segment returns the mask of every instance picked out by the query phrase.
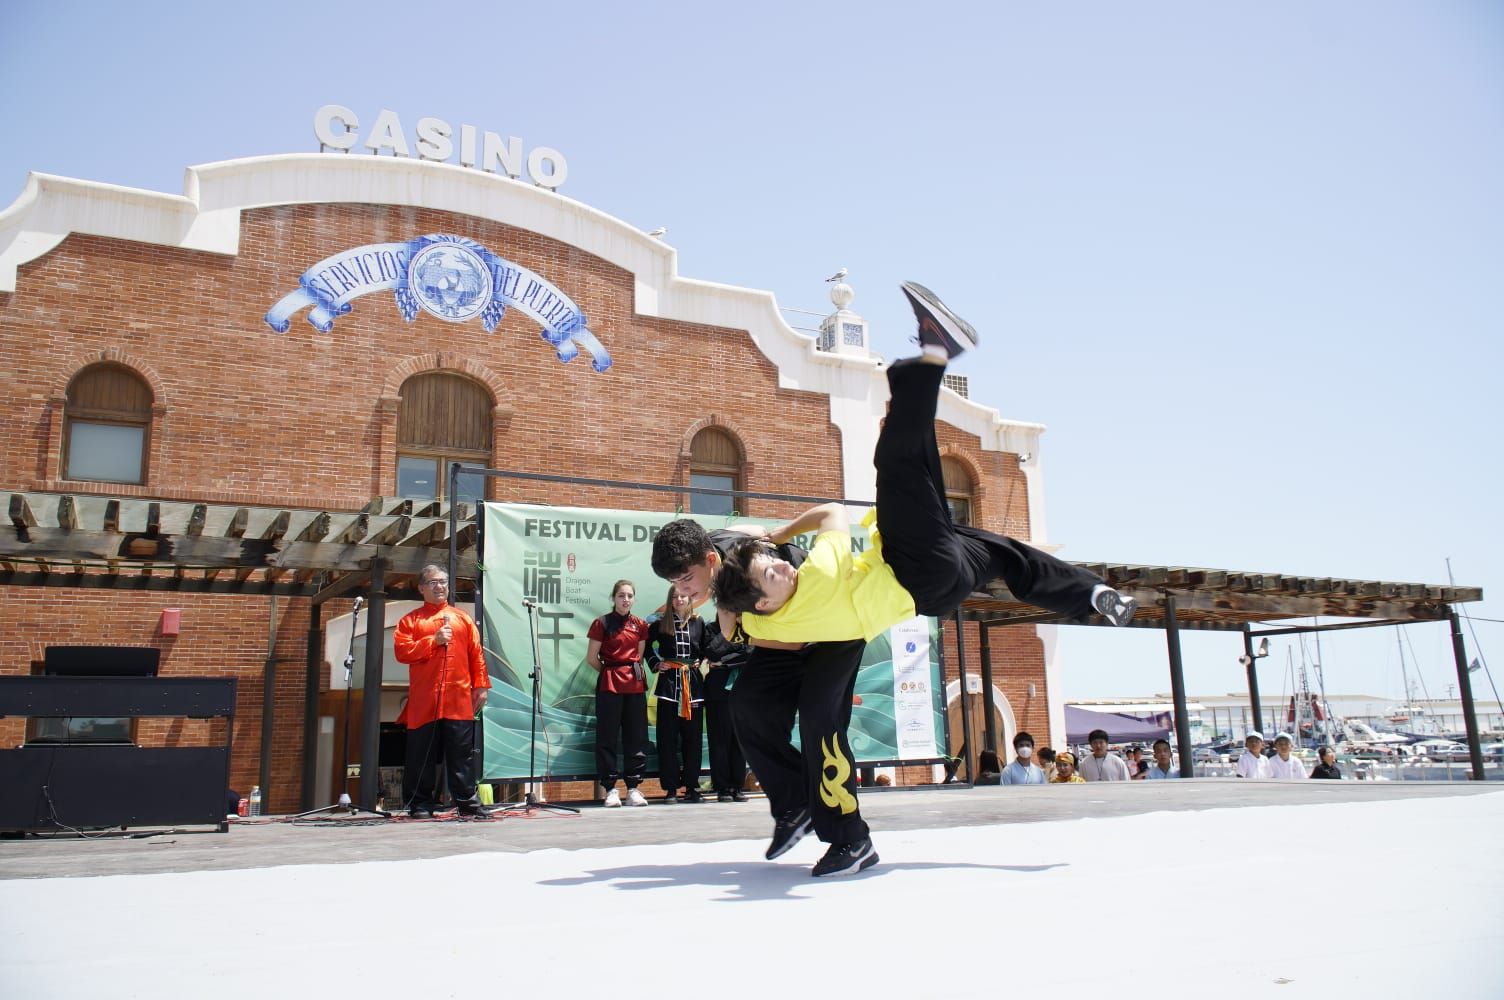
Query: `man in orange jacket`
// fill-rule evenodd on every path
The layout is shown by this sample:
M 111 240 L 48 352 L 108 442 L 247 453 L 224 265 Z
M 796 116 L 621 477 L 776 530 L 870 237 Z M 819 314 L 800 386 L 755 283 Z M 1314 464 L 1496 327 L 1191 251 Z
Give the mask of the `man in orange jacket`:
M 407 729 L 404 799 L 411 818 L 429 818 L 437 804 L 433 767 L 442 760 L 450 792 L 461 816 L 477 817 L 486 815 L 477 796 L 474 764 L 475 718 L 484 704 L 490 684 L 478 628 L 469 614 L 449 605 L 449 578 L 445 568 L 431 564 L 421 569 L 418 586 L 425 603 L 402 618 L 394 631 L 395 658 L 409 666 L 409 697 L 403 713 Z

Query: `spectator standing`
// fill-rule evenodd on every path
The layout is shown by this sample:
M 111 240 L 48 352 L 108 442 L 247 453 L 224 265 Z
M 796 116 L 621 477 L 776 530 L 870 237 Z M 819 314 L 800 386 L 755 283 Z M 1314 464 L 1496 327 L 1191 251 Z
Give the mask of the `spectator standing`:
M 1061 751 L 1055 756 L 1055 767 L 1056 773 L 1049 783 L 1084 783 L 1085 779 L 1075 772 L 1076 761 L 1074 755 L 1068 751 Z
M 1267 759 L 1268 775 L 1273 780 L 1305 780 L 1308 776 L 1303 763 L 1298 757 L 1292 755 L 1293 741 L 1288 733 L 1281 733 L 1276 736 L 1274 743 L 1276 752 L 1275 756 Z
M 657 702 L 656 729 L 660 768 L 660 781 L 665 793 L 665 802 L 671 804 L 678 800 L 678 789 L 685 789 L 684 801 L 697 804 L 703 799 L 699 786 L 703 755 L 704 685 L 701 664 L 709 649 L 706 624 L 693 610 L 689 598 L 670 586 L 664 612 L 652 626 L 646 648 L 647 667 L 657 676 L 654 692 Z
M 417 582 L 425 604 L 401 618 L 393 634 L 395 659 L 409 666 L 409 696 L 400 718 L 407 728 L 403 794 L 410 818 L 429 818 L 438 804 L 434 767 L 442 761 L 450 793 L 461 817 L 482 817 L 486 815 L 478 797 L 474 762 L 475 718 L 486 701 L 490 683 L 477 627 L 471 616 L 449 604 L 449 577 L 446 569 L 433 564 L 422 567 Z
M 1181 777 L 1180 772 L 1173 767 L 1171 746 L 1166 739 L 1161 738 L 1152 743 L 1152 750 L 1154 763 L 1148 768 L 1144 775 L 1145 780 L 1175 779 Z
M 1098 729 L 1090 733 L 1088 739 L 1092 754 L 1081 761 L 1079 769 L 1082 777 L 1086 782 L 1109 781 L 1130 781 L 1129 769 L 1122 758 L 1107 753 L 1109 737 L 1106 731 Z
M 708 621 L 707 626 L 707 643 L 711 664 L 704 683 L 705 703 L 704 708 L 711 780 L 719 802 L 747 802 L 744 787 L 748 771 L 744 753 L 732 722 L 730 698 L 736 679 L 748 661 L 750 649 L 738 626 L 731 636 L 723 636 L 717 621 Z
M 1269 778 L 1270 774 L 1267 760 L 1262 753 L 1264 741 L 1260 732 L 1251 730 L 1245 738 L 1245 748 L 1238 760 L 1235 773 L 1237 777 L 1259 780 Z
M 1143 759 L 1143 752 L 1141 747 L 1135 744 L 1126 749 L 1126 758 L 1125 762 L 1128 768 L 1130 780 L 1143 780 L 1149 768 L 1148 762 Z
M 591 622 L 586 662 L 599 673 L 596 691 L 596 762 L 598 779 L 604 790 L 604 807 L 619 807 L 623 803 L 614 785 L 621 779 L 627 788 L 626 805 L 643 806 L 648 804 L 638 787 L 645 773 L 647 754 L 646 681 L 641 663 L 650 628 L 645 621 L 630 613 L 635 601 L 635 586 L 630 580 L 619 580 L 612 587 L 613 610 Z M 617 755 L 618 736 L 621 742 L 621 760 Z
M 1005 785 L 1036 785 L 1046 783 L 1044 773 L 1033 761 L 1034 739 L 1027 731 L 1019 731 L 1012 740 L 1016 758 L 1002 771 L 1001 783 Z
M 1309 778 L 1318 779 L 1341 780 L 1342 774 L 1336 762 L 1336 753 L 1333 747 L 1328 745 L 1320 747 L 1319 756 L 1319 762 L 1312 770 Z

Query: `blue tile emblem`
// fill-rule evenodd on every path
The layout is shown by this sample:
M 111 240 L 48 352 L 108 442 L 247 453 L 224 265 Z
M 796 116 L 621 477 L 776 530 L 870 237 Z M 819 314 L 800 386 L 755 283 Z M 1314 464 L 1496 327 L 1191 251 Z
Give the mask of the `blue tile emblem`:
M 478 317 L 487 333 L 494 331 L 508 308 L 515 308 L 541 326 L 540 336 L 553 348 L 559 360 L 566 363 L 586 350 L 596 371 L 603 372 L 613 364 L 610 354 L 589 329 L 583 312 L 567 295 L 536 273 L 496 255 L 474 240 L 447 234 L 430 234 L 402 243 L 373 244 L 349 249 L 318 262 L 300 275 L 298 288 L 284 296 L 267 313 L 264 320 L 279 333 L 287 332 L 293 314 L 309 307 L 307 321 L 322 333 L 331 331 L 336 318 L 350 312 L 352 300 L 377 291 L 392 291 L 399 311 L 409 324 L 423 311 L 446 322 L 463 323 Z

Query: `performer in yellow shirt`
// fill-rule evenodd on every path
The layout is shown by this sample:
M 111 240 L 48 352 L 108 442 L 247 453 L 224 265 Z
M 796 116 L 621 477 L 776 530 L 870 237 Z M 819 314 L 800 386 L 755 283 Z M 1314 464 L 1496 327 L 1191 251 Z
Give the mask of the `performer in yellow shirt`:
M 875 450 L 877 504 L 864 521 L 871 531 L 871 544 L 859 559 L 853 560 L 846 509 L 837 503 L 816 506 L 770 535 L 783 540 L 811 530 L 818 535 L 808 557 L 798 569 L 778 556 L 769 539 L 749 538 L 736 544 L 714 579 L 714 594 L 718 609 L 745 613 L 741 622 L 748 636 L 786 642 L 810 642 L 873 637 L 913 615 L 944 616 L 991 580 L 1001 578 L 1016 598 L 1075 619 L 1098 613 L 1115 625 L 1127 624 L 1137 605 L 1092 573 L 1005 536 L 953 524 L 949 514 L 934 427 L 941 384 L 948 361 L 977 343 L 976 332 L 925 287 L 907 281 L 903 286 L 918 319 L 921 356 L 894 362 L 887 371 L 892 401 Z

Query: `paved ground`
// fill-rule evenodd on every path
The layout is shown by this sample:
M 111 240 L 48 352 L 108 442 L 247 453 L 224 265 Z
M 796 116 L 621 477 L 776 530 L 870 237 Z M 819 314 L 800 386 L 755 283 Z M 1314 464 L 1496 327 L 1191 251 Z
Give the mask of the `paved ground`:
M 737 839 L 765 840 L 772 828 L 764 799 L 754 798 L 746 804 L 717 803 L 613 809 L 585 806 L 578 815 L 542 812 L 482 822 L 332 821 L 314 826 L 278 818 L 237 822 L 227 834 L 207 829 L 117 833 L 89 841 L 67 834 L 0 841 L 0 879 L 248 869 L 276 866 L 438 858 L 480 852 L 522 853 L 549 848 L 573 849 L 641 844 L 707 843 Z M 860 802 L 880 848 L 884 831 L 951 828 L 1235 807 L 1447 798 L 1501 791 L 1495 783 L 1359 782 L 1249 783 L 1220 778 L 1165 782 L 1012 788 L 955 786 L 921 790 L 864 790 Z

